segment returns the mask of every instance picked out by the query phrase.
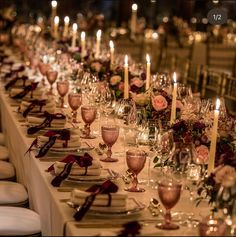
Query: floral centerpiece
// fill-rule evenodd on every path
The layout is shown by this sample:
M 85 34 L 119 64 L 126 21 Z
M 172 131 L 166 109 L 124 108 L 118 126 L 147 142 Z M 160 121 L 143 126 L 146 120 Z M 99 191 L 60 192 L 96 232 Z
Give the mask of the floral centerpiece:
M 235 203 L 236 195 L 236 168 L 229 165 L 219 165 L 209 176 L 205 176 L 199 183 L 197 192 L 198 196 L 196 199 L 196 204 L 199 205 L 201 201 L 207 199 L 209 204 L 213 207 L 212 211 L 215 212 L 220 209 L 224 211 L 222 212 L 228 216 L 232 214 Z

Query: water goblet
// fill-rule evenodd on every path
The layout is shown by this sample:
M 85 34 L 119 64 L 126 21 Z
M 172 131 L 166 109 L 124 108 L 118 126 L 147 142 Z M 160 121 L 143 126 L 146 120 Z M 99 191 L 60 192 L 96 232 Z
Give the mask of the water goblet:
M 177 229 L 180 227 L 176 224 L 172 223 L 171 214 L 171 209 L 176 205 L 180 198 L 182 185 L 181 184 L 181 183 L 172 179 L 168 178 L 168 179 L 163 180 L 158 183 L 158 194 L 161 202 L 165 208 L 166 210 L 166 212 L 164 216 L 164 222 L 162 223 L 157 224 L 156 227 L 160 229 L 173 230 Z
M 64 102 L 64 98 L 67 93 L 68 93 L 69 87 L 69 82 L 67 81 L 60 81 L 58 82 L 57 83 L 57 89 L 58 93 L 60 96 L 60 101 L 61 103 L 60 108 L 64 108 L 65 107 Z
M 81 109 L 81 114 L 82 118 L 85 123 L 83 134 L 82 133 L 81 138 L 89 139 L 93 139 L 96 138 L 95 136 L 91 134 L 91 131 L 90 126 L 94 121 L 96 118 L 97 112 L 97 108 L 95 106 L 91 106 L 87 105 L 89 106 L 82 106 Z
M 48 81 L 50 85 L 50 89 L 48 93 L 49 95 L 53 95 L 53 85 L 57 78 L 58 74 L 58 72 L 53 70 L 49 70 L 46 72 L 46 76 Z
M 131 149 L 126 152 L 126 159 L 127 165 L 129 169 L 133 174 L 133 178 L 132 185 L 131 187 L 125 189 L 125 191 L 134 192 L 144 192 L 145 190 L 145 189 L 138 187 L 137 188 L 138 182 L 137 175 L 141 172 L 145 165 L 146 159 L 146 152 L 143 151 L 138 149 Z
M 40 62 L 38 66 L 39 68 L 39 70 L 42 76 L 43 76 L 42 81 L 42 85 L 45 85 L 45 77 L 47 72 L 50 68 L 51 67 L 47 64 Z
M 104 142 L 107 146 L 108 148 L 107 152 L 107 156 L 108 157 L 99 159 L 104 162 L 115 162 L 119 160 L 115 158 L 112 158 L 112 151 L 111 149 L 113 145 L 114 145 L 117 140 L 119 136 L 119 127 L 116 125 L 110 125 L 106 124 L 108 125 L 102 125 L 101 128 L 101 132 L 102 138 Z
M 82 103 L 82 97 L 80 93 L 74 92 L 72 92 L 68 94 L 68 101 L 69 105 L 72 110 L 72 123 L 78 123 L 77 118 L 77 111 L 81 105 Z

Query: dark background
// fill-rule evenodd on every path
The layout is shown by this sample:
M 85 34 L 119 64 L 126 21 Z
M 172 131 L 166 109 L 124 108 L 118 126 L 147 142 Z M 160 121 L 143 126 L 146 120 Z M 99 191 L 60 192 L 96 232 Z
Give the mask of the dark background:
M 135 0 L 137 1 L 129 0 L 58 0 L 58 5 L 57 12 L 60 17 L 67 15 L 73 20 L 75 20 L 78 13 L 86 14 L 89 11 L 103 13 L 106 19 L 118 26 L 125 22 L 127 22 L 130 17 L 132 3 L 137 3 L 139 7 L 138 12 L 139 17 L 145 17 L 149 26 L 154 27 L 162 21 L 163 16 L 167 16 L 170 17 L 174 15 L 179 16 L 187 20 L 193 17 L 195 17 L 200 20 L 207 15 L 209 10 L 217 6 L 221 6 L 227 9 L 229 19 L 236 20 L 236 0 L 219 0 L 219 3 L 213 3 L 213 0 Z M 17 17 L 22 21 L 27 21 L 35 19 L 37 16 L 42 15 L 49 16 L 51 9 L 51 1 L 47 0 L 0 0 L 0 9 L 12 5 L 14 5 L 17 11 Z

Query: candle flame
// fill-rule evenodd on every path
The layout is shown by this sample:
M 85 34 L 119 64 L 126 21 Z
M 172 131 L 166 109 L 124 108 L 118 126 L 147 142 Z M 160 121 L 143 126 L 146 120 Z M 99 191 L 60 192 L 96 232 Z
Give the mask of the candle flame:
M 125 65 L 128 65 L 128 55 L 125 55 L 125 60 L 124 58 Z
M 137 11 L 138 7 L 138 5 L 136 4 L 132 4 L 132 9 L 133 11 Z
M 76 32 L 78 27 L 77 24 L 78 23 L 73 23 L 72 28 L 74 33 L 75 32 Z
M 96 35 L 97 39 L 101 39 L 101 37 L 102 31 L 100 29 L 98 30 Z
M 173 80 L 175 84 L 177 81 L 177 76 L 175 71 L 173 74 Z
M 220 99 L 218 97 L 216 100 L 216 110 L 219 110 L 220 106 Z
M 53 0 L 52 2 L 51 0 L 51 6 L 54 8 L 58 7 L 57 6 L 57 1 Z
M 82 31 L 81 34 L 81 40 L 85 40 L 86 35 L 84 31 Z
M 60 20 L 58 16 L 55 16 L 54 19 L 54 24 L 58 25 L 59 24 L 59 20 Z
M 64 19 L 64 23 L 67 24 L 69 23 L 70 19 L 68 16 L 65 16 Z
M 114 44 L 112 40 L 111 41 L 110 39 L 109 44 L 110 49 L 114 49 Z
M 150 63 L 150 58 L 149 54 L 146 54 L 146 59 L 147 63 Z
M 48 60 L 47 56 L 45 54 L 43 57 L 43 63 L 46 64 Z

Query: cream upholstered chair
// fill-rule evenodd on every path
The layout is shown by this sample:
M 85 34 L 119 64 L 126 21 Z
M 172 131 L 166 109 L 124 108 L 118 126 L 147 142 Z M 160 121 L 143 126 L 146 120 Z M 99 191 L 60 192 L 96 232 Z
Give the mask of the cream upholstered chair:
M 0 133 L 0 145 L 4 145 L 5 143 L 5 137 L 3 133 Z
M 10 163 L 5 161 L 0 161 L 0 180 L 11 181 L 15 181 L 15 170 L 14 166 Z
M 0 206 L 0 236 L 41 236 L 41 229 L 40 218 L 38 214 L 30 209 L 18 207 Z
M 0 145 L 0 160 L 4 160 L 5 161 L 9 159 L 9 151 L 7 147 Z
M 231 112 L 235 114 L 236 110 L 236 77 L 232 77 L 226 74 L 225 74 L 223 78 L 223 80 L 221 90 L 221 96 L 224 98 L 227 109 Z
M 220 96 L 222 83 L 224 74 L 212 70 L 208 68 L 205 68 L 203 71 L 203 81 L 201 91 L 201 96 L 204 98 L 210 98 L 216 96 Z
M 10 206 L 27 207 L 28 205 L 28 196 L 27 192 L 25 188 L 22 184 L 17 183 L 8 181 L 0 181 L 0 206 Z

